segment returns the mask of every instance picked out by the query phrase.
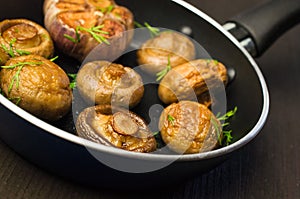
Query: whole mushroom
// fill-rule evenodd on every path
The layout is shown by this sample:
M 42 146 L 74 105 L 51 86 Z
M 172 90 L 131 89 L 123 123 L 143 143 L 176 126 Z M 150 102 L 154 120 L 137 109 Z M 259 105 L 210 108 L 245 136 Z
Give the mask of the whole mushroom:
M 110 60 L 119 56 L 131 41 L 133 35 L 133 31 L 127 31 L 133 29 L 133 14 L 126 8 L 118 5 L 112 0 L 81 0 L 77 1 L 71 0 L 44 0 L 44 11 L 45 17 L 44 21 L 46 29 L 49 31 L 58 49 L 64 53 L 82 62 L 86 57 L 96 46 L 99 47 L 99 59 Z
M 167 31 L 159 33 L 159 35 L 146 41 L 137 52 L 137 60 L 141 68 L 148 73 L 154 75 L 162 71 L 169 65 L 172 67 L 182 64 L 195 58 L 195 47 L 192 41 L 186 36 L 180 33 L 173 31 Z
M 212 105 L 212 100 L 214 100 L 210 98 L 210 92 L 216 92 L 220 89 L 224 88 L 227 82 L 227 71 L 225 66 L 221 62 L 214 60 L 201 59 L 197 59 L 180 65 L 173 68 L 167 73 L 161 81 L 159 85 L 158 92 L 159 97 L 165 104 L 169 104 L 177 102 L 181 100 L 189 100 L 198 101 L 208 106 Z
M 162 139 L 166 144 L 168 148 L 177 153 L 183 154 L 183 153 L 187 154 L 204 152 L 209 151 L 218 147 L 222 138 L 221 131 L 222 133 L 221 125 L 220 123 L 211 111 L 205 106 L 199 103 L 190 101 L 180 101 L 180 102 L 172 104 L 165 108 L 160 117 L 159 122 L 159 126 L 161 134 Z
M 134 113 L 122 108 L 110 106 L 111 105 L 99 105 L 84 109 L 79 115 L 76 122 L 76 129 L 79 136 L 84 138 L 107 146 L 111 146 L 130 151 L 139 152 L 153 152 L 156 148 L 156 141 L 152 133 L 148 128 L 144 120 Z
M 50 121 L 55 121 L 60 119 L 71 110 L 72 92 L 69 86 L 70 82 L 68 77 L 64 71 L 59 66 L 45 58 L 37 55 L 28 55 L 26 56 L 21 56 L 10 59 L 2 68 L 0 72 L 0 88 L 4 95 L 9 99 L 25 110 L 43 119 Z
M 132 69 L 128 67 L 124 67 L 123 65 L 109 62 L 107 61 L 93 61 L 85 64 L 79 71 L 76 78 L 77 82 L 77 87 L 79 92 L 86 102 L 94 104 L 102 104 L 126 107 L 131 108 L 138 104 L 141 100 L 143 96 L 144 92 L 144 88 L 141 76 L 136 72 Z
M 0 61 L 1 65 L 5 64 L 5 63 L 9 58 L 19 56 L 33 54 L 42 56 L 46 58 L 50 58 L 54 52 L 54 47 L 53 42 L 47 30 L 38 24 L 30 20 L 24 19 L 8 19 L 0 22 L 0 47 L 1 45 L 0 56 L 1 60 Z

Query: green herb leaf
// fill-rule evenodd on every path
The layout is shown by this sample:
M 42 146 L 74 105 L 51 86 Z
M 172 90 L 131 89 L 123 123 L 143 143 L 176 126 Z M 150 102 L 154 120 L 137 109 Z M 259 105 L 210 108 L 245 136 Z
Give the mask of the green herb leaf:
M 153 132 L 153 135 L 154 137 L 159 135 L 160 133 L 160 131 L 155 131 L 157 132 Z
M 232 130 L 228 131 L 224 131 L 224 129 L 222 133 L 223 133 L 223 143 L 225 144 L 222 144 L 226 146 L 229 145 L 231 143 L 233 138 L 231 134 L 232 132 Z
M 79 40 L 77 38 L 73 38 L 72 36 L 65 34 L 64 33 L 64 37 L 74 43 L 79 43 Z
M 90 28 L 86 28 L 81 26 L 77 26 L 75 30 L 76 38 L 73 38 L 72 36 L 65 34 L 64 33 L 64 37 L 73 42 L 74 43 L 79 43 L 80 41 L 80 35 L 79 31 L 84 31 L 90 34 L 96 41 L 100 43 L 104 43 L 108 45 L 110 45 L 110 42 L 103 36 L 100 34 L 108 35 L 109 33 L 109 32 L 101 30 L 104 26 L 105 25 L 98 25 L 100 26 L 95 26 Z
M 14 49 L 13 44 L 18 40 L 15 38 L 11 40 L 9 44 L 9 48 L 8 48 L 3 44 L 1 44 L 1 46 L 8 55 L 13 58 L 16 56 L 14 52 Z M 32 54 L 28 51 L 17 49 L 15 49 L 15 53 L 16 51 L 20 56 L 25 55 L 27 55 Z
M 154 37 L 159 35 L 160 34 L 160 30 L 158 28 L 152 27 L 149 23 L 145 22 L 144 21 L 144 25 L 141 24 L 135 21 L 134 24 L 137 28 L 147 28 L 149 30 L 151 37 Z
M 70 84 L 70 88 L 73 89 L 76 87 L 76 82 L 77 74 L 68 74 L 69 77 L 71 81 Z
M 7 98 L 11 101 L 16 101 L 14 102 L 17 106 L 21 101 L 21 97 L 16 97 L 12 98 Z
M 164 69 L 156 74 L 156 81 L 161 81 L 159 80 L 163 79 L 164 76 L 172 69 L 170 60 L 170 56 L 168 56 L 168 63 L 165 69 Z
M 16 52 L 21 56 L 26 55 L 30 55 L 31 53 L 29 51 L 21 50 L 16 49 Z
M 85 28 L 81 26 L 79 26 L 77 27 L 79 31 L 85 31 L 89 33 L 97 42 L 102 43 L 107 43 L 105 44 L 110 45 L 109 41 L 103 36 L 100 34 L 108 35 L 109 33 L 105 31 L 100 30 L 102 29 L 104 25 L 100 25 L 98 26 L 97 26 L 89 28 Z
M 235 115 L 238 109 L 237 108 L 236 106 L 234 109 L 227 112 L 227 113 L 222 116 L 217 116 L 218 120 L 220 121 L 224 121 Z
M 232 130 L 223 130 L 223 128 L 220 132 L 220 126 L 219 128 L 218 122 L 217 122 L 212 119 L 211 122 L 215 129 L 216 129 L 219 141 L 219 143 L 221 146 L 225 146 L 229 145 L 232 141 L 233 138 L 231 134 L 232 132 Z M 220 116 L 219 112 L 216 116 L 218 121 L 219 120 L 220 122 L 229 120 L 228 119 L 235 115 L 238 110 L 236 106 L 234 109 L 229 111 L 225 114 L 221 116 Z M 228 122 L 226 122 L 221 125 L 222 128 L 230 125 L 230 123 Z
M 212 62 L 216 65 L 220 64 L 219 63 L 219 61 L 214 59 L 206 59 L 207 64 L 211 63 Z
M 55 57 L 49 60 L 52 62 L 53 62 L 59 58 L 59 56 L 55 56 Z
M 108 14 L 113 10 L 115 6 L 113 5 L 111 5 L 105 8 L 97 8 L 104 14 Z
M 13 65 L 5 66 L 1 66 L 1 68 L 6 69 L 11 69 L 18 68 L 17 72 L 16 72 L 11 81 L 8 88 L 8 93 L 10 93 L 13 88 L 14 84 L 15 85 L 17 89 L 19 86 L 19 76 L 22 69 L 25 65 L 40 65 L 44 62 L 20 62 L 18 63 Z
M 172 124 L 173 127 L 175 123 L 175 118 L 172 116 L 168 114 L 167 116 L 167 120 Z

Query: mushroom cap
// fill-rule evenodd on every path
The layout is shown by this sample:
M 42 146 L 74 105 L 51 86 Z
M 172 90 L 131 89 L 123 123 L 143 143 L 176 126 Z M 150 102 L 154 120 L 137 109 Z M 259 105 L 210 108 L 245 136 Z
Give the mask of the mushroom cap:
M 219 142 L 221 129 L 221 124 L 210 110 L 205 106 L 199 103 L 190 101 L 180 101 L 180 102 L 172 104 L 165 108 L 160 117 L 159 124 L 161 135 L 163 140 L 167 145 L 170 149 L 178 153 L 184 153 L 188 154 L 193 153 L 198 153 L 202 152 L 209 151 L 219 146 Z
M 150 74 L 155 75 L 159 72 L 165 69 L 169 61 L 171 66 L 174 67 L 178 65 L 182 64 L 195 58 L 195 48 L 193 42 L 186 36 L 180 33 L 173 31 L 167 31 L 161 33 L 157 36 L 146 41 L 137 52 L 138 62 L 141 68 L 146 72 Z
M 62 52 L 82 62 L 96 46 L 100 56 L 99 59 L 112 60 L 119 56 L 126 48 L 133 36 L 133 31 L 127 31 L 133 29 L 133 14 L 127 8 L 117 5 L 114 1 L 110 0 L 94 1 L 90 0 L 68 1 L 46 0 L 44 3 L 44 23 L 46 28 L 49 32 L 55 43 L 57 48 Z M 78 29 L 78 27 L 89 29 L 96 27 L 100 28 L 93 33 L 102 39 L 98 40 L 92 34 L 85 30 Z M 75 41 L 70 40 L 71 36 Z
M 110 105 L 126 107 L 131 108 L 138 104 L 142 98 L 144 93 L 144 88 L 142 79 L 140 75 L 132 69 L 128 67 L 125 67 L 119 64 L 113 63 L 106 61 L 93 61 L 85 64 L 79 71 L 76 78 L 77 82 L 77 87 L 79 92 L 86 102 L 94 104 L 106 104 Z
M 26 56 L 11 58 L 5 65 L 14 67 L 0 70 L 0 80 L 1 78 L 0 86 L 6 97 L 17 103 L 17 105 L 31 113 L 45 120 L 54 121 L 59 119 L 68 113 L 71 108 L 72 92 L 69 86 L 69 79 L 65 72 L 56 64 L 38 55 L 30 55 Z
M 11 49 L 12 47 L 13 52 L 13 56 L 6 52 L 7 56 L 13 57 L 18 56 L 32 54 L 39 55 L 46 58 L 52 57 L 54 52 L 54 45 L 52 40 L 47 30 L 38 24 L 30 20 L 26 19 L 8 19 L 0 22 L 0 44 L 2 48 Z M 3 64 L 6 62 L 2 63 Z
M 173 68 L 167 73 L 161 81 L 158 89 L 158 93 L 159 97 L 165 104 L 169 104 L 177 102 L 181 100 L 187 100 L 198 101 L 209 106 L 212 102 L 210 98 L 210 92 L 216 92 L 220 89 L 224 88 L 227 82 L 227 71 L 225 66 L 220 62 L 212 60 L 201 59 L 197 59 L 180 65 Z

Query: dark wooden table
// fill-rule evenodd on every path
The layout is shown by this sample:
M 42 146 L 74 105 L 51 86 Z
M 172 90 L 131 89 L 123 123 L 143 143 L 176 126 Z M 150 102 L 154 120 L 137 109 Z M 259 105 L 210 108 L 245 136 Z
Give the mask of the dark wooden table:
M 185 182 L 180 186 L 164 190 L 160 190 L 152 186 L 147 193 L 122 192 L 84 187 L 62 179 L 33 165 L 14 152 L 4 143 L 0 140 L 0 198 L 9 198 L 13 199 L 20 198 L 85 198 L 89 199 L 94 198 L 184 198 L 247 199 L 269 199 L 284 198 L 295 199 L 300 198 L 300 118 L 300 64 L 299 60 L 300 54 L 300 26 L 298 25 L 289 31 L 274 44 L 262 57 L 257 60 L 266 78 L 270 92 L 271 104 L 270 113 L 266 125 L 254 141 L 249 144 L 220 166 L 201 176 L 197 176 L 192 180 Z M 259 0 L 188 0 L 192 3 L 221 23 L 248 7 L 263 2 Z

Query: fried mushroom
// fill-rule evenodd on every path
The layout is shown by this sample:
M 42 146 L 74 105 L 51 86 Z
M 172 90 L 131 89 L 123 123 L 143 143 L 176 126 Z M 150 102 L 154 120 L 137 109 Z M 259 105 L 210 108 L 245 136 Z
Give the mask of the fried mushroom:
M 226 68 L 222 63 L 215 60 L 199 59 L 182 64 L 176 67 L 169 71 L 164 77 L 161 81 L 158 89 L 158 93 L 159 97 L 165 104 L 169 104 L 177 102 L 181 100 L 198 100 L 199 102 L 210 106 L 212 102 L 209 92 L 214 90 L 215 91 L 220 88 L 222 89 L 227 82 L 227 72 Z
M 105 104 L 117 106 L 121 106 L 131 108 L 138 104 L 142 98 L 144 93 L 144 88 L 141 76 L 131 68 L 122 66 L 122 65 L 105 61 L 93 61 L 85 64 L 79 71 L 77 75 L 77 87 L 79 92 L 86 102 L 90 103 L 99 104 Z
M 54 121 L 58 120 L 68 113 L 71 107 L 72 96 L 72 92 L 69 86 L 69 79 L 65 72 L 57 65 L 49 60 L 37 55 L 29 55 L 27 56 L 23 56 L 12 58 L 3 66 L 0 72 L 0 87 L 4 95 L 9 99 L 25 110 L 43 119 L 50 121 Z
M 25 19 L 8 19 L 0 22 L 0 45 L 2 49 L 5 53 L 7 58 L 2 59 L 2 55 L 0 61 L 2 66 L 7 61 L 9 57 L 14 57 L 23 55 L 34 54 L 42 56 L 48 58 L 52 56 L 54 52 L 54 47 L 53 42 L 47 30 L 38 24 L 32 21 Z
M 82 0 L 78 1 L 70 0 L 44 0 L 45 27 L 49 32 L 59 50 L 64 53 L 82 62 L 92 50 L 96 47 L 98 48 L 99 59 L 112 60 L 119 56 L 124 51 L 131 40 L 133 35 L 133 31 L 125 32 L 132 29 L 133 29 L 133 14 L 127 8 L 117 5 L 113 0 Z
M 189 154 L 204 152 L 214 149 L 219 146 L 219 142 L 221 138 L 221 124 L 210 110 L 205 106 L 199 103 L 190 101 L 181 101 L 178 103 L 174 103 L 165 108 L 160 117 L 159 122 L 159 126 L 161 134 L 163 140 L 172 151 L 182 154 L 182 153 Z
M 79 136 L 84 138 L 107 146 L 111 146 L 130 151 L 139 152 L 145 153 L 154 151 L 156 148 L 156 141 L 152 133 L 148 128 L 144 120 L 134 113 L 121 108 L 115 107 L 108 105 L 97 105 L 99 106 L 90 107 L 83 110 L 79 115 L 76 122 L 76 129 Z
M 195 58 L 195 48 L 193 42 L 186 36 L 180 33 L 173 31 L 166 31 L 159 34 L 159 35 L 146 41 L 137 52 L 137 60 L 141 68 L 148 73 L 154 75 L 165 69 L 169 63 L 172 67 L 182 64 Z

